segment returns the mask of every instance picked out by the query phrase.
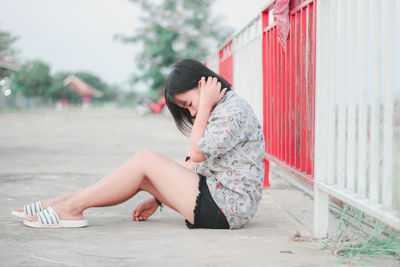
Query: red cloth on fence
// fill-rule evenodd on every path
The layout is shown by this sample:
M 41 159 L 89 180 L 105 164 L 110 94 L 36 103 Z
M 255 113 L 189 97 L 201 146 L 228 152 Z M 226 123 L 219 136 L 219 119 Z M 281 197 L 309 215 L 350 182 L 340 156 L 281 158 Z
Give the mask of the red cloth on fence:
M 277 27 L 277 36 L 278 40 L 282 46 L 285 53 L 286 53 L 286 41 L 288 37 L 290 29 L 290 11 L 297 6 L 303 2 L 300 0 L 276 0 L 273 10 L 273 14 L 276 19 L 277 24 L 276 29 Z

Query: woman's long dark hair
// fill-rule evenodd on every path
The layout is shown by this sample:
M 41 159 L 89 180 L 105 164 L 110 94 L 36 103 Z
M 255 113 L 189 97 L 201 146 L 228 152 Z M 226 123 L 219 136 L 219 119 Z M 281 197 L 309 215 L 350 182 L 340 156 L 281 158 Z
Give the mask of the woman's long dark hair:
M 209 76 L 216 77 L 221 84 L 221 90 L 227 87 L 227 91 L 231 90 L 231 84 L 229 83 L 223 78 L 198 61 L 193 59 L 183 59 L 175 65 L 173 70 L 170 74 L 167 81 L 164 92 L 167 106 L 171 113 L 179 130 L 185 135 L 189 135 L 191 131 L 194 121 L 194 119 L 191 115 L 188 109 L 182 108 L 177 105 L 175 99 L 175 95 L 188 91 L 198 86 L 198 83 L 202 77 L 208 78 Z

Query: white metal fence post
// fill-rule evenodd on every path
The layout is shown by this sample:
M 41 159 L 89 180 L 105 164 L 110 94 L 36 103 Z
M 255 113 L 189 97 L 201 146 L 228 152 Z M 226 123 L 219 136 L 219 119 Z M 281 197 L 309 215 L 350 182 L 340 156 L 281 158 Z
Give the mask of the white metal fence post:
M 329 3 L 321 0 L 317 4 L 317 22 L 316 45 L 316 75 L 315 98 L 315 144 L 314 191 L 314 216 L 313 220 L 314 224 L 314 236 L 319 238 L 323 237 L 327 237 L 328 230 L 329 208 L 329 194 L 318 187 L 318 182 L 326 181 L 327 177 L 327 163 L 326 156 L 329 152 L 327 151 L 328 147 L 326 140 L 324 140 L 328 133 L 328 120 L 329 110 L 324 105 L 328 99 L 329 93 L 326 86 L 326 81 L 330 75 L 327 66 L 322 66 L 321 62 L 329 62 L 329 53 L 321 53 L 320 48 L 329 46 L 329 37 L 327 31 L 323 31 L 328 25 L 326 16 L 329 11 Z

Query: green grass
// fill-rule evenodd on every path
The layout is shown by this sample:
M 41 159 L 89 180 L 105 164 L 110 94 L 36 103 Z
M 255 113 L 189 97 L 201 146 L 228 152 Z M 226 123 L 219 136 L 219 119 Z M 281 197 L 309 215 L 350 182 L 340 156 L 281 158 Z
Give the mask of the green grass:
M 343 261 L 352 262 L 367 260 L 367 257 L 372 257 L 380 255 L 386 255 L 391 260 L 400 262 L 400 233 L 380 222 L 375 222 L 372 228 L 364 223 L 363 219 L 365 220 L 363 212 L 346 205 L 344 208 L 337 226 L 337 233 L 334 238 L 324 241 L 325 247 L 332 251 L 339 257 L 335 261 L 339 262 Z

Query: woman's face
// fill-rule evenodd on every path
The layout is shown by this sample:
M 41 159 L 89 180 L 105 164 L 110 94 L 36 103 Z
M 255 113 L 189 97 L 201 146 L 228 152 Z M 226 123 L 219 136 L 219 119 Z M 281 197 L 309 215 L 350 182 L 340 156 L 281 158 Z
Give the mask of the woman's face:
M 200 95 L 200 91 L 199 86 L 180 94 L 175 95 L 175 100 L 177 105 L 182 108 L 188 109 L 191 115 L 194 117 L 196 116 L 198 111 L 199 105 Z

